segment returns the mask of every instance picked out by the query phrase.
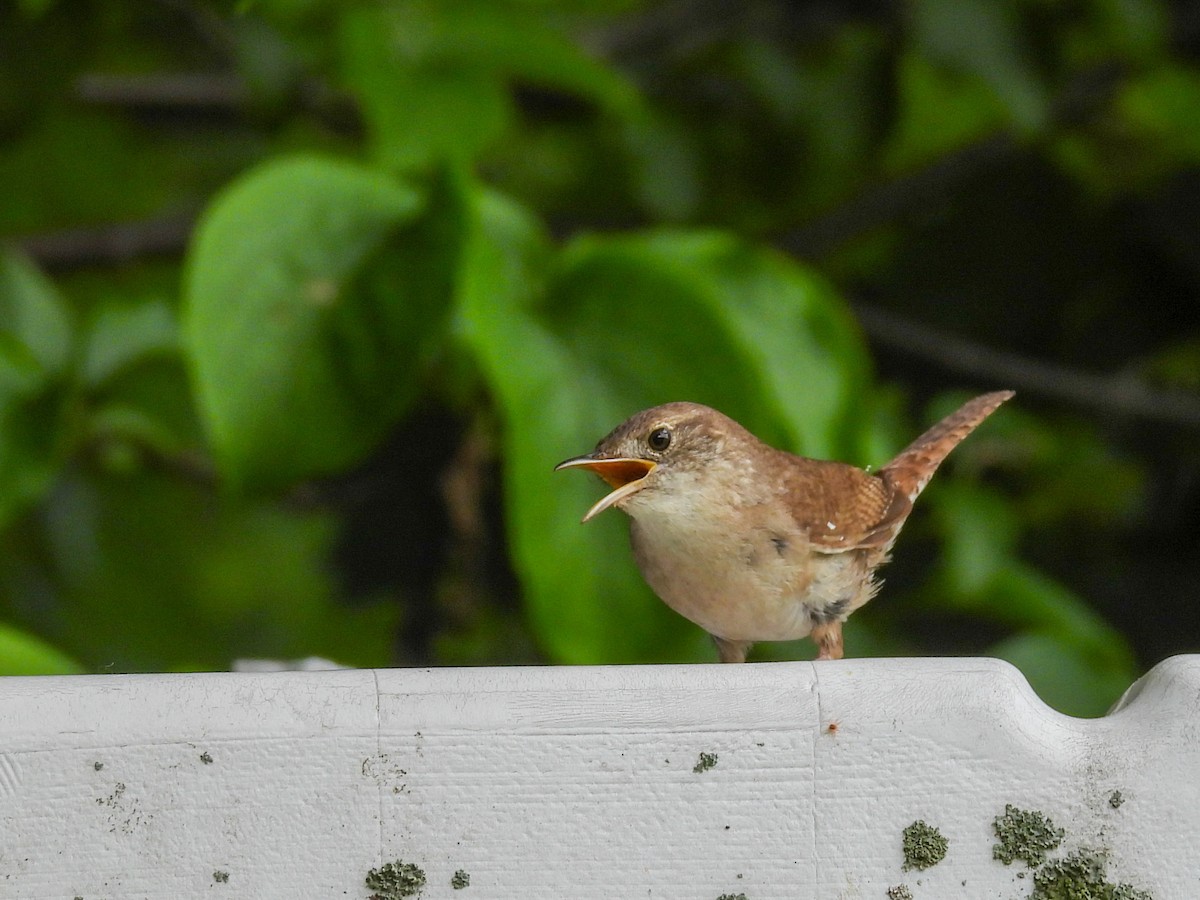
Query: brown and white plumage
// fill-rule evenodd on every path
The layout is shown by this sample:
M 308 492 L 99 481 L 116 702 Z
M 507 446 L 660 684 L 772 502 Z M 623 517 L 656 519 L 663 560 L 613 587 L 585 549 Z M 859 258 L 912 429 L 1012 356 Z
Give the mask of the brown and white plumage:
M 889 463 L 873 474 L 844 463 L 811 459 L 769 447 L 729 417 L 697 403 L 671 403 L 637 413 L 603 439 L 591 454 L 565 461 L 558 468 L 583 467 L 595 471 L 615 489 L 590 509 L 584 521 L 614 504 L 630 515 L 635 560 L 651 588 L 672 608 L 714 635 L 722 661 L 743 661 L 753 641 L 788 640 L 811 635 L 824 658 L 842 657 L 841 625 L 849 615 L 870 600 L 879 587 L 873 573 L 883 564 L 918 496 L 949 452 L 1013 393 L 1006 391 L 978 396 L 920 436 Z

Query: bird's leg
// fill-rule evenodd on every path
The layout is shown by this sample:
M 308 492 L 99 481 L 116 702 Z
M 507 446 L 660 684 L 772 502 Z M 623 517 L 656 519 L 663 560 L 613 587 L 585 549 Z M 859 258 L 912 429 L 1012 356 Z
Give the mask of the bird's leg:
M 727 640 L 713 635 L 712 638 L 718 650 L 720 663 L 744 663 L 753 642 Z
M 836 620 L 827 624 L 814 627 L 811 633 L 811 637 L 819 648 L 818 660 L 828 660 L 841 659 L 844 653 L 842 631 L 842 623 Z

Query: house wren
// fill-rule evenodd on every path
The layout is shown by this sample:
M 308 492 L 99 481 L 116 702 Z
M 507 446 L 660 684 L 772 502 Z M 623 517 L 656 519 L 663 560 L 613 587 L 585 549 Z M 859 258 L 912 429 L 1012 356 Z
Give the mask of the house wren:
M 837 659 L 843 656 L 842 622 L 872 598 L 880 585 L 875 579 L 917 497 L 948 453 L 1014 392 L 1002 391 L 978 396 L 928 430 L 879 471 L 870 473 L 849 464 L 800 457 L 765 445 L 736 422 L 716 410 L 690 402 L 670 403 L 637 413 L 604 437 L 592 453 L 566 460 L 555 468 L 589 468 L 614 489 L 586 512 L 584 523 L 612 505 L 630 515 L 633 555 L 646 581 L 666 604 L 713 635 L 722 662 L 743 662 L 753 642 L 789 640 L 811 635 L 819 649 L 818 659 Z

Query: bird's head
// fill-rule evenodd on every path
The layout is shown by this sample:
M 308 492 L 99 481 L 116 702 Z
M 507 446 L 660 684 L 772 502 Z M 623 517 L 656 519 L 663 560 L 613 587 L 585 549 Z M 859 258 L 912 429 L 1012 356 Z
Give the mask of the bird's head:
M 642 411 L 629 418 L 600 441 L 591 453 L 569 459 L 557 465 L 554 469 L 585 468 L 599 475 L 613 490 L 592 506 L 583 517 L 584 523 L 613 505 L 633 515 L 637 507 L 683 493 L 722 459 L 721 451 L 729 440 L 750 437 L 737 423 L 712 408 L 689 402 L 674 402 Z

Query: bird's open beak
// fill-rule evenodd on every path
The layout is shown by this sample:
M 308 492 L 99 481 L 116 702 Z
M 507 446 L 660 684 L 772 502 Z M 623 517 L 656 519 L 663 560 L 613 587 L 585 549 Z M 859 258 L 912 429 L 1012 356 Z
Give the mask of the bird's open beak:
M 582 518 L 582 522 L 587 522 L 601 512 L 627 498 L 645 486 L 645 478 L 658 464 L 648 460 L 633 458 L 597 458 L 587 455 L 566 460 L 555 467 L 555 471 L 571 468 L 584 468 L 594 472 L 615 489 L 592 506 Z

